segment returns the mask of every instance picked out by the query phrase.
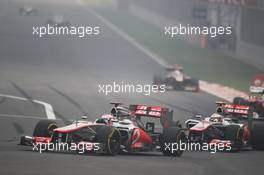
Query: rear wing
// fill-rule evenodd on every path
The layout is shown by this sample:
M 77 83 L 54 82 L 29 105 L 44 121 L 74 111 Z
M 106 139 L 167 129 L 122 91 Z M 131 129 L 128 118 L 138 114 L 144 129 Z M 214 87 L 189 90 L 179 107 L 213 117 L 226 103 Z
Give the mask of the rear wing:
M 250 113 L 250 107 L 248 106 L 242 105 L 230 104 L 226 104 L 224 106 L 223 104 L 224 111 L 227 113 L 232 114 L 243 115 L 247 115 L 247 117 Z
M 252 107 L 247 105 L 229 104 L 228 104 L 224 102 L 217 102 L 218 107 L 223 109 L 223 112 L 226 114 L 231 114 L 232 116 L 232 117 L 243 120 L 247 120 L 249 128 L 251 128 L 252 130 L 253 124 L 253 120 L 255 120 L 253 113 Z
M 169 110 L 167 108 L 163 108 L 158 106 L 154 106 L 140 105 L 130 105 L 129 108 L 136 116 L 145 116 L 160 118 L 165 115 L 166 115 L 166 114 Z
M 165 108 L 157 106 L 138 105 L 130 105 L 129 108 L 134 114 L 134 115 L 139 117 L 142 116 L 155 118 L 159 118 L 161 123 L 164 128 L 168 128 L 168 127 L 172 126 L 173 122 L 173 111 L 168 109 L 169 108 Z
M 251 113 L 250 114 L 251 109 L 250 106 L 245 105 L 231 104 L 225 102 L 219 101 L 215 102 L 215 104 L 216 104 L 218 108 L 217 107 L 217 111 L 221 111 L 225 113 L 226 114 L 243 115 L 250 115 Z

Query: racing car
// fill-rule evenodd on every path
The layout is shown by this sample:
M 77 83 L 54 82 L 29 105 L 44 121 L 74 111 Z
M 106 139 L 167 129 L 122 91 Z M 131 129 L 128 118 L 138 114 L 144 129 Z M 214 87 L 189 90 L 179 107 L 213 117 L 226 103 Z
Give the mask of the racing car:
M 228 104 L 224 102 L 217 102 L 218 107 L 217 112 L 213 114 L 209 117 L 202 117 L 195 119 L 189 119 L 185 121 L 186 127 L 189 133 L 188 136 L 188 140 L 191 142 L 205 143 L 214 144 L 223 144 L 225 147 L 229 146 L 230 150 L 237 151 L 245 147 L 250 146 L 254 149 L 264 149 L 264 122 L 254 118 L 253 112 L 249 106 L 233 104 Z
M 253 78 L 253 80 L 250 87 L 250 94 L 248 99 L 243 98 L 239 97 L 235 97 L 233 100 L 233 102 L 234 104 L 251 106 L 251 108 L 255 114 L 256 115 L 261 118 L 264 118 L 264 75 L 255 75 Z
M 111 114 L 104 115 L 100 118 L 95 121 L 97 123 L 103 123 L 114 127 L 120 131 L 121 137 L 121 151 L 130 153 L 137 152 L 160 151 L 166 156 L 181 156 L 184 151 L 178 150 L 173 151 L 165 149 L 165 145 L 169 143 L 175 143 L 184 142 L 186 138 L 184 131 L 178 122 L 174 122 L 172 118 L 173 116 L 173 112 L 167 108 L 163 108 L 158 106 L 136 105 L 131 105 L 128 107 L 121 106 L 121 103 L 114 103 L 115 107 L 111 109 Z
M 256 95 L 251 95 L 249 99 L 246 99 L 239 97 L 234 98 L 233 103 L 239 105 L 243 105 L 250 106 L 251 108 L 254 113 L 255 118 L 264 118 L 264 95 L 260 96 L 255 94 Z
M 19 8 L 19 9 L 18 13 L 23 16 L 36 15 L 38 12 L 38 10 L 34 8 L 30 5 L 26 5 L 23 7 Z
M 55 27 L 68 27 L 70 26 L 70 22 L 63 19 L 65 18 L 61 15 L 54 15 L 52 19 L 47 21 L 47 25 L 49 25 Z
M 86 150 L 86 152 L 101 153 L 111 155 L 115 155 L 122 151 L 126 152 L 151 151 L 162 151 L 165 156 L 181 156 L 184 151 L 178 150 L 172 151 L 168 149 L 165 149 L 165 144 L 170 143 L 177 143 L 185 140 L 185 135 L 183 130 L 174 123 L 172 121 L 172 111 L 170 111 L 166 108 L 156 107 L 151 107 L 143 105 L 132 105 L 128 108 L 120 106 L 120 104 L 115 104 L 115 107 L 111 110 L 111 114 L 106 114 L 97 119 L 93 123 L 86 120 L 75 120 L 72 124 L 62 127 L 58 127 L 56 122 L 52 120 L 42 120 L 38 122 L 34 129 L 33 136 L 22 136 L 20 139 L 20 145 L 32 146 L 49 144 L 51 143 L 56 144 L 61 143 L 69 147 L 73 144 L 78 145 L 83 145 L 80 147 L 85 147 L 89 146 L 90 149 Z M 160 128 L 156 127 L 154 122 L 148 122 L 144 123 L 142 119 L 144 116 L 147 120 L 151 118 L 160 121 L 161 125 Z
M 264 94 L 264 74 L 258 74 L 260 75 L 255 75 L 252 79 L 252 81 L 250 87 L 250 92 L 253 93 L 257 93 Z
M 171 90 L 181 90 L 197 92 L 200 90 L 198 80 L 194 79 L 191 78 L 185 75 L 184 72 L 183 67 L 180 65 L 176 65 L 172 67 L 167 67 L 166 70 L 167 71 L 166 75 L 160 76 L 155 75 L 153 79 L 153 84 L 156 85 L 166 85 L 166 89 Z

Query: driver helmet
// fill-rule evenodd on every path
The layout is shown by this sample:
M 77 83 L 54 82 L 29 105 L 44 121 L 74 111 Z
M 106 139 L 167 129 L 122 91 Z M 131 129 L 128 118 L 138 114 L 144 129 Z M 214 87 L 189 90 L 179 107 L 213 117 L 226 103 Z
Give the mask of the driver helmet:
M 259 99 L 258 98 L 255 94 L 253 95 L 251 95 L 249 99 L 250 102 L 255 102 Z
M 128 108 L 127 107 L 119 106 L 117 107 L 116 107 L 111 110 L 111 114 L 119 119 L 129 118 L 128 117 L 130 116 L 130 112 Z
M 96 119 L 95 123 L 98 123 L 109 124 L 113 121 L 115 117 L 113 115 L 109 114 L 104 114 L 100 117 L 102 118 Z
M 209 120 L 210 122 L 219 123 L 223 122 L 223 116 L 217 113 L 213 113 L 215 114 L 212 114 Z
M 109 114 L 105 114 L 100 117 L 105 121 L 107 122 L 105 123 L 110 123 L 115 117 L 113 115 Z
M 220 115 L 225 115 L 226 113 L 225 109 L 223 107 L 219 107 L 216 109 L 216 113 Z

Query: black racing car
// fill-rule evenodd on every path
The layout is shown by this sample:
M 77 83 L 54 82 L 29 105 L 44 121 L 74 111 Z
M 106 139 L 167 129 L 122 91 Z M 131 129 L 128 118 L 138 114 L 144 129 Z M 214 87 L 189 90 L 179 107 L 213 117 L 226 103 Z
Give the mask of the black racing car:
M 19 8 L 18 13 L 20 14 L 18 15 L 24 16 L 37 15 L 38 11 L 38 10 L 29 5 Z
M 170 67 L 166 68 L 167 73 L 164 75 L 155 75 L 153 79 L 153 84 L 156 85 L 166 85 L 166 89 L 173 90 L 181 90 L 197 92 L 200 90 L 199 85 L 199 81 L 195 79 L 190 78 L 185 75 L 182 67 L 178 65 L 174 66 L 176 67 Z

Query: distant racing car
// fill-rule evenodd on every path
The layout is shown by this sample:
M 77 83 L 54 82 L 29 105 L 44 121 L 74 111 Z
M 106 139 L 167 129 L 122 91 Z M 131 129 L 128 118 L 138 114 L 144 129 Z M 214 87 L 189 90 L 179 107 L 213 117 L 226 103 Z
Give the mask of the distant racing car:
M 250 92 L 253 93 L 257 93 L 264 94 L 264 74 L 258 74 L 260 75 L 255 75 L 252 79 L 252 81 L 250 87 Z
M 239 105 L 243 105 L 250 106 L 252 111 L 254 112 L 255 119 L 256 118 L 263 118 L 264 120 L 264 98 L 263 94 L 262 97 L 261 97 L 257 95 L 251 95 L 249 99 L 246 99 L 239 97 L 234 98 L 233 103 Z
M 38 12 L 38 10 L 34 8 L 32 8 L 34 7 L 30 5 L 26 5 L 23 7 L 19 8 L 19 9 L 18 13 L 23 16 L 25 16 L 36 15 Z
M 264 75 L 255 75 L 253 78 L 253 80 L 250 87 L 250 94 L 248 99 L 247 99 L 240 97 L 236 97 L 233 99 L 233 103 L 235 104 L 242 105 L 250 106 L 252 110 L 255 114 L 255 116 L 257 116 L 260 118 L 264 118 Z
M 167 73 L 166 74 L 166 75 L 159 76 L 155 75 L 153 79 L 153 84 L 156 85 L 160 85 L 165 84 L 167 89 L 174 90 L 181 90 L 197 92 L 200 90 L 199 85 L 199 81 L 195 79 L 193 79 L 185 75 L 184 72 L 183 67 L 180 65 L 175 65 L 174 67 L 170 67 L 166 68 Z

